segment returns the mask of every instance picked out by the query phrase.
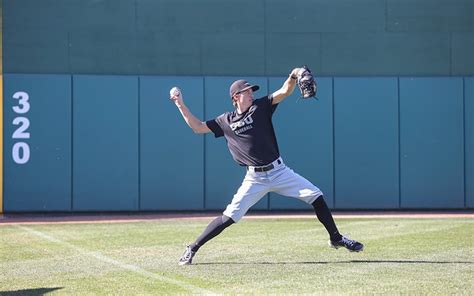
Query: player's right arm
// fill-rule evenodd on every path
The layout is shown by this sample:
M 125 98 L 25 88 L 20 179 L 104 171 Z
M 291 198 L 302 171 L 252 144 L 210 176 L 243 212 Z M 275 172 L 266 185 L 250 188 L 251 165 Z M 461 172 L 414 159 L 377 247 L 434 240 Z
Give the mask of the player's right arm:
M 199 134 L 208 133 L 212 131 L 208 128 L 208 127 L 205 122 L 200 121 L 199 119 L 194 116 L 184 103 L 180 89 L 174 92 L 174 93 L 170 98 L 175 104 L 183 117 L 185 121 L 188 125 L 195 133 Z

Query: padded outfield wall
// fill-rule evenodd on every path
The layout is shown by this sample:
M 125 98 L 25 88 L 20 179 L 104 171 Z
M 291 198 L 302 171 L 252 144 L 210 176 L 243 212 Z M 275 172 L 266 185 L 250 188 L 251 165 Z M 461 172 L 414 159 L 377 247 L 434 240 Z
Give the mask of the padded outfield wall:
M 126 76 L 4 74 L 4 208 L 6 212 L 27 211 L 123 211 L 156 210 L 215 210 L 224 208 L 244 176 L 246 170 L 234 163 L 223 139 L 215 139 L 212 134 L 196 135 L 187 127 L 173 103 L 168 100 L 168 91 L 174 85 L 180 85 L 190 108 L 200 118 L 213 118 L 222 112 L 233 108 L 227 96 L 227 86 L 238 77 Z M 474 79 L 466 77 L 406 78 L 391 77 L 377 78 L 324 77 L 319 79 L 319 100 L 298 101 L 296 93 L 281 103 L 274 116 L 281 153 L 286 163 L 319 186 L 324 192 L 330 206 L 339 209 L 461 209 L 474 207 L 474 149 L 473 124 L 474 118 Z M 304 203 L 270 194 L 254 207 L 263 210 L 308 208 Z M 244 77 L 261 86 L 261 93 L 278 88 L 286 77 Z
M 307 63 L 318 76 L 320 101 L 296 102 L 296 93 L 277 109 L 274 120 L 282 155 L 287 163 L 322 189 L 331 207 L 339 209 L 474 209 L 474 0 L 367 0 L 359 1 L 295 0 L 221 1 L 161 0 L 2 0 L 3 57 L 3 205 L 4 212 L 80 211 L 210 210 L 223 209 L 240 183 L 245 171 L 234 164 L 223 140 L 193 134 L 167 99 L 170 86 L 181 85 L 191 109 L 198 117 L 208 119 L 233 108 L 227 98 L 228 86 L 233 80 L 244 77 L 261 85 L 261 93 L 276 90 L 293 67 Z M 253 208 L 262 210 L 307 209 L 305 204 L 270 194 Z

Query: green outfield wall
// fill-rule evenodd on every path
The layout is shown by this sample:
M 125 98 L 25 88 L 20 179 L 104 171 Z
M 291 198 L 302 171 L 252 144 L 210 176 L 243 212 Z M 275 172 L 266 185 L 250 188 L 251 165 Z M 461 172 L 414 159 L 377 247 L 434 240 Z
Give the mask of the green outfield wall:
M 220 210 L 224 208 L 242 181 L 245 170 L 234 163 L 223 139 L 193 134 L 168 98 L 168 90 L 175 85 L 182 87 L 188 105 L 198 118 L 209 119 L 233 108 L 227 96 L 229 84 L 236 79 L 245 78 L 260 85 L 262 95 L 278 89 L 292 68 L 307 64 L 317 76 L 319 101 L 298 101 L 296 92 L 279 107 L 274 117 L 281 153 L 286 163 L 320 187 L 331 208 L 339 209 L 473 209 L 474 202 L 474 0 L 254 0 L 0 0 L 1 17 L 0 106 L 0 152 L 4 154 L 0 161 L 0 212 L 38 212 Z M 268 193 L 254 208 L 260 210 L 308 209 L 307 204 Z
M 4 73 L 43 73 L 66 74 L 231 76 L 235 75 L 276 76 L 286 75 L 291 69 L 300 64 L 310 64 L 314 71 L 323 76 L 459 76 L 474 75 L 474 0 L 468 0 L 284 0 L 90 0 L 3 0 Z
M 234 164 L 223 138 L 215 139 L 212 134 L 196 135 L 188 128 L 175 106 L 168 98 L 171 86 L 180 85 L 190 109 L 201 119 L 210 119 L 233 108 L 228 97 L 228 85 L 238 77 L 54 75 L 40 74 L 4 74 L 4 212 L 57 211 L 154 211 L 177 210 L 220 210 L 224 208 L 242 181 L 245 169 Z M 319 79 L 319 100 L 298 101 L 296 92 L 282 103 L 273 117 L 282 156 L 288 165 L 320 187 L 332 208 L 341 209 L 465 209 L 474 207 L 474 79 L 470 77 L 402 77 L 324 77 Z M 261 210 L 309 209 L 304 203 L 271 193 L 253 208 Z M 259 84 L 261 89 L 257 94 L 263 95 L 280 87 L 286 77 L 249 77 L 243 77 Z

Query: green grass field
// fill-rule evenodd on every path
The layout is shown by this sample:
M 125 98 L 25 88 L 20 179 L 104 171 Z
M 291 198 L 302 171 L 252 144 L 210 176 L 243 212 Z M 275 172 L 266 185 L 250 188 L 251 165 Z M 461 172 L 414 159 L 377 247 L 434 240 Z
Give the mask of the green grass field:
M 181 267 L 176 264 L 187 243 L 191 242 L 200 233 L 210 220 L 158 220 L 139 222 L 72 224 L 0 225 L 0 295 L 106 294 L 111 295 L 161 294 L 308 294 L 331 295 L 391 294 L 430 295 L 474 294 L 474 219 L 374 219 L 336 219 L 339 229 L 366 244 L 363 253 L 350 253 L 344 249 L 334 250 L 327 247 L 327 235 L 321 224 L 314 219 L 271 219 L 246 219 L 228 229 L 201 249 L 195 258 L 194 265 Z

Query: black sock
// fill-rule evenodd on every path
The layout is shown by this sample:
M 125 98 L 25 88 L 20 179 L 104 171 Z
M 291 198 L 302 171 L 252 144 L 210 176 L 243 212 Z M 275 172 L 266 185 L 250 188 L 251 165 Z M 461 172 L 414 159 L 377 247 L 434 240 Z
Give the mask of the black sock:
M 324 226 L 329 234 L 331 240 L 333 241 L 337 241 L 341 240 L 342 237 L 339 232 L 336 226 L 331 213 L 322 195 L 321 194 L 312 204 L 315 212 L 318 219 Z
M 192 250 L 194 252 L 198 251 L 200 247 L 204 245 L 205 243 L 213 238 L 219 234 L 226 228 L 234 223 L 235 223 L 232 219 L 224 215 L 223 215 L 216 218 L 211 222 L 209 224 L 201 235 L 197 238 L 195 242 L 190 245 Z

